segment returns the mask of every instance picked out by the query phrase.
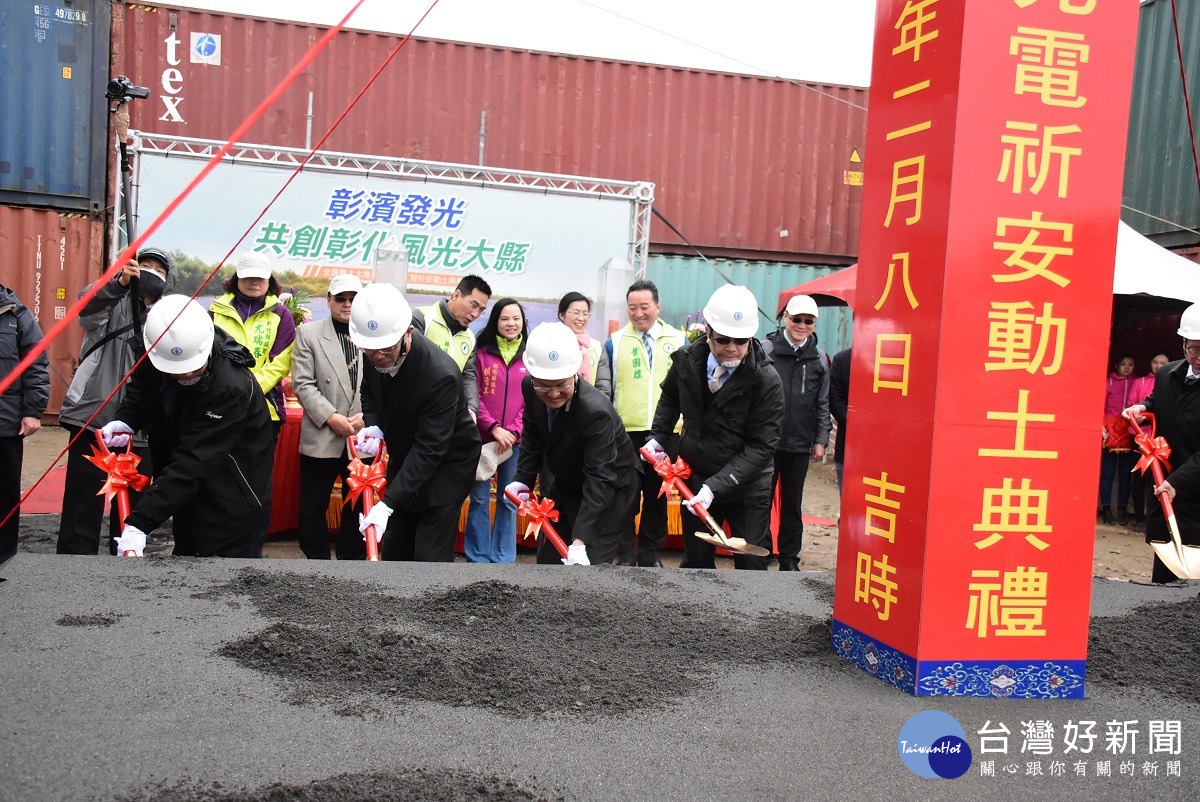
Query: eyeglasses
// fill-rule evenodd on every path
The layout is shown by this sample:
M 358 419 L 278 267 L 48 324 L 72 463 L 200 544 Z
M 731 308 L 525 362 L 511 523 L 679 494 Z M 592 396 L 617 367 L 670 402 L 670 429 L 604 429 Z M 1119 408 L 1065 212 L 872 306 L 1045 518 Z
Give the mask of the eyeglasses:
M 352 303 L 356 296 L 355 292 L 347 294 L 340 294 L 332 297 L 332 300 L 337 303 L 346 304 Z
M 535 381 L 532 384 L 534 391 L 542 394 L 565 393 L 572 389 L 576 380 L 572 378 L 555 384 L 541 384 Z
M 1200 355 L 1200 345 L 1195 346 L 1188 346 L 1184 348 L 1185 353 L 1193 356 Z
M 735 338 L 720 336 L 714 334 L 709 336 L 709 339 L 713 342 L 719 345 L 725 346 L 731 343 L 740 346 L 745 345 L 749 342 L 749 338 Z
M 482 312 L 485 308 L 487 304 L 481 304 L 473 299 L 467 299 L 469 305 L 472 310 L 478 312 Z
M 564 314 L 580 318 L 587 318 L 591 316 L 591 312 L 587 310 L 567 310 Z
M 816 321 L 816 318 L 807 316 L 789 316 L 790 321 L 796 324 L 807 325 L 815 325 Z

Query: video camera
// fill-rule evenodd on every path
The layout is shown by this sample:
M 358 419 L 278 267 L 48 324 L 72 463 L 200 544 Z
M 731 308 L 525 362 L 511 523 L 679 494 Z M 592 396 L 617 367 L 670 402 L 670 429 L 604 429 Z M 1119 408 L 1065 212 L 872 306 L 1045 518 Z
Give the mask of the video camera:
M 126 76 L 120 75 L 116 78 L 111 80 L 107 83 L 106 96 L 110 101 L 125 102 L 135 98 L 142 99 L 148 98 L 150 94 L 150 88 L 136 85 Z

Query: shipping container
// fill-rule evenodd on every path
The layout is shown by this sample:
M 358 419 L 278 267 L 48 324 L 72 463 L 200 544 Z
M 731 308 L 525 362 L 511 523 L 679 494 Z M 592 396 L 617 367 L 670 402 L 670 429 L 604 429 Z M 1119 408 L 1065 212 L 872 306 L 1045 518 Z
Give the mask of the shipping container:
M 858 239 L 866 95 L 863 89 L 415 38 L 411 39 L 323 147 L 328 150 L 655 183 L 655 209 L 707 255 L 844 265 L 853 261 Z M 133 103 L 133 128 L 151 133 L 224 140 L 325 32 L 318 26 L 158 6 L 116 5 L 113 26 L 113 69 L 154 90 L 150 99 Z M 340 34 L 243 140 L 292 148 L 315 144 L 402 37 L 349 31 Z M 651 230 L 651 249 L 662 254 L 693 252 L 657 219 Z
M 60 0 L 48 3 L 6 3 L 0 14 L 0 135 L 0 202 L 99 213 L 104 208 L 108 104 L 105 93 L 108 77 L 111 15 L 109 0 Z
M 835 270 L 826 266 L 759 262 L 719 259 L 707 261 L 698 257 L 653 255 L 648 259 L 647 277 L 658 286 L 662 319 L 682 329 L 688 322 L 695 322 L 712 293 L 725 282 L 746 286 L 756 297 L 760 309 L 758 337 L 765 337 L 777 324 L 774 314 L 779 293 L 783 290 L 827 275 Z M 815 333 L 821 346 L 831 355 L 850 345 L 852 331 L 852 315 L 848 307 L 821 307 Z M 624 325 L 628 321 L 621 319 L 619 324 Z
M 1173 11 L 1177 10 L 1184 71 L 1193 111 L 1193 124 L 1200 124 L 1200 6 L 1200 2 L 1173 3 L 1168 0 L 1148 0 L 1140 10 L 1137 48 L 1125 168 L 1122 219 L 1136 230 L 1149 236 L 1164 247 L 1194 246 L 1200 242 L 1200 191 L 1192 147 L 1200 147 L 1188 125 Z
M 0 282 L 14 290 L 23 303 L 33 311 L 43 331 L 47 333 L 75 302 L 79 293 L 98 276 L 102 260 L 104 241 L 104 223 L 81 214 L 0 205 Z M 49 345 L 51 395 L 47 415 L 53 419 L 58 413 L 76 366 L 83 333 L 78 323 L 73 323 Z

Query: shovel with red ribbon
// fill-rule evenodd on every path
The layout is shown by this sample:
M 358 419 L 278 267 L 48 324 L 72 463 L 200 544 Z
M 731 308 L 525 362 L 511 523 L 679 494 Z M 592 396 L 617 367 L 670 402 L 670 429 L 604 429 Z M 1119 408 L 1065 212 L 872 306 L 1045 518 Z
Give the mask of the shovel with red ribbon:
M 553 500 L 548 498 L 536 499 L 531 493 L 529 499 L 522 501 L 515 493 L 505 490 L 505 495 L 517 508 L 518 515 L 527 518 L 526 535 L 532 536 L 536 540 L 540 533 L 544 531 L 549 541 L 565 560 L 568 556 L 568 549 L 565 543 L 559 535 L 551 522 L 559 520 L 559 512 L 555 510 Z
M 704 507 L 697 504 L 689 509 L 704 522 L 709 531 L 694 533 L 697 538 L 737 553 L 755 556 L 769 556 L 770 550 L 747 542 L 744 538 L 728 536 L 720 525 Z M 681 457 L 673 463 L 666 457 L 656 460 L 652 451 L 643 446 L 639 451 L 653 467 L 656 473 L 664 479 L 658 495 L 663 496 L 674 486 L 683 498 L 689 500 L 695 496 L 684 480 L 691 476 L 691 468 Z
M 84 456 L 88 461 L 107 474 L 106 482 L 96 494 L 105 496 L 106 507 L 115 496 L 122 528 L 130 512 L 129 489 L 139 492 L 143 491 L 150 483 L 150 478 L 142 474 L 137 470 L 142 457 L 132 451 L 132 441 L 127 444 L 125 451 L 112 452 L 104 442 L 101 432 L 97 430 L 92 454 Z M 135 551 L 125 551 L 122 556 L 131 557 L 137 556 Z
M 1151 541 L 1152 547 L 1159 558 L 1176 576 L 1186 579 L 1200 579 L 1200 548 L 1182 543 L 1177 521 L 1171 500 L 1166 492 L 1158 494 L 1171 536 L 1171 541 Z M 1134 443 L 1142 455 L 1132 470 L 1140 470 L 1143 474 L 1149 469 L 1153 475 L 1155 489 L 1164 483 L 1163 465 L 1172 470 L 1168 459 L 1172 451 L 1164 437 L 1156 436 L 1156 421 L 1153 413 L 1145 412 L 1142 416 L 1149 421 L 1151 429 L 1149 434 L 1144 433 L 1136 420 L 1129 419 L 1135 434 Z
M 347 438 L 349 452 L 352 458 L 348 466 L 348 475 L 346 481 L 348 490 L 344 495 L 343 505 L 353 506 L 356 501 L 361 501 L 362 515 L 369 514 L 375 503 L 382 498 L 386 490 L 387 455 L 385 442 L 380 440 L 378 453 L 370 465 L 365 464 L 358 455 L 355 445 L 355 438 L 352 436 Z M 365 534 L 367 561 L 380 561 L 379 540 L 375 525 L 370 525 Z

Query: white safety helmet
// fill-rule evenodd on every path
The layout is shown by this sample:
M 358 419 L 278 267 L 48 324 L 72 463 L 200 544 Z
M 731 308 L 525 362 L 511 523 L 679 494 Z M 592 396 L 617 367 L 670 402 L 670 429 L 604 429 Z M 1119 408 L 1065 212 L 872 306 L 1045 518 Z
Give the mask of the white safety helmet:
M 1185 309 L 1182 314 L 1178 331 L 1178 335 L 1188 340 L 1200 340 L 1200 304 L 1193 304 Z
M 270 263 L 266 256 L 259 252 L 249 251 L 238 257 L 236 268 L 236 275 L 238 279 L 256 278 L 261 279 L 270 279 L 272 272 Z
M 193 372 L 205 365 L 211 355 L 214 339 L 214 324 L 205 309 L 186 295 L 170 294 L 164 296 L 149 309 L 143 329 L 144 343 L 153 366 L 164 373 L 177 375 Z
M 716 333 L 725 336 L 739 338 L 750 338 L 756 335 L 758 328 L 758 308 L 756 299 L 750 290 L 743 286 L 727 284 L 718 288 L 711 296 L 703 311 L 706 323 Z
M 406 333 L 412 322 L 412 309 L 399 289 L 390 284 L 371 283 L 363 287 L 356 297 L 351 312 L 349 327 L 351 341 L 360 348 L 378 350 L 389 348 L 397 344 Z
M 564 379 L 577 373 L 582 363 L 582 354 L 577 337 L 567 326 L 560 322 L 549 322 L 538 325 L 530 334 L 523 358 L 525 366 L 533 378 L 550 381 Z
M 790 316 L 794 316 L 802 314 L 807 314 L 818 318 L 818 308 L 814 299 L 808 295 L 796 295 L 789 300 L 785 308 L 785 313 Z

